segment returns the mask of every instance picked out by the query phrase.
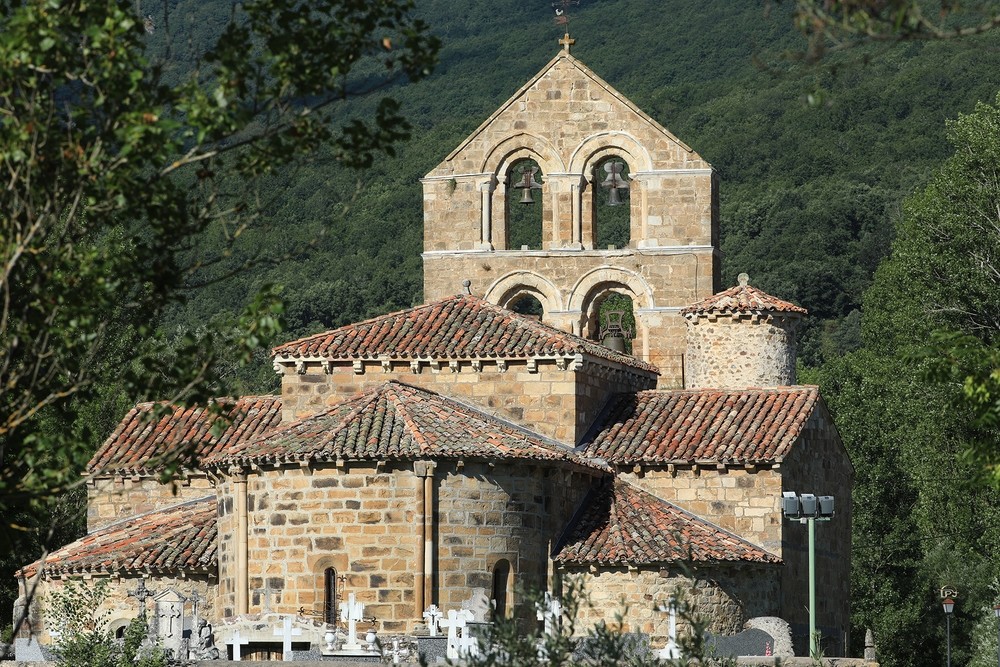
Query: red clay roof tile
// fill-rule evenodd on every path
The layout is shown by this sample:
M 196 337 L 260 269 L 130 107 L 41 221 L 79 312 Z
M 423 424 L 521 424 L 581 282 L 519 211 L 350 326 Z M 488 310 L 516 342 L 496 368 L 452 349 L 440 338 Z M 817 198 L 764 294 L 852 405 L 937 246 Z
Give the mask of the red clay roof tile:
M 204 460 L 205 465 L 228 463 L 280 463 L 319 460 L 325 461 L 394 458 L 447 458 L 522 459 L 557 461 L 604 469 L 577 456 L 570 448 L 460 402 L 425 389 L 392 381 L 348 399 L 324 411 L 288 425 L 257 440 L 243 442 Z
M 554 328 L 490 303 L 472 295 L 459 295 L 421 306 L 393 313 L 280 345 L 271 351 L 280 359 L 304 358 L 338 360 L 389 358 L 394 359 L 462 359 L 560 357 L 582 354 L 626 365 L 652 373 L 658 373 L 657 367 L 630 356 L 615 352 L 600 344 Z
M 585 455 L 602 459 L 611 464 L 654 463 L 691 463 L 705 461 L 736 464 L 779 462 L 786 456 L 815 407 L 820 395 L 816 386 L 797 386 L 762 389 L 727 390 L 708 389 L 692 390 L 654 390 L 619 395 L 613 399 L 580 448 Z
M 778 312 L 805 315 L 808 311 L 804 308 L 770 295 L 763 291 L 748 284 L 748 279 L 744 273 L 740 275 L 740 284 L 684 308 L 679 312 L 683 315 L 696 314 L 721 314 L 767 312 Z
M 142 472 L 158 468 L 161 460 L 175 456 L 190 455 L 195 463 L 202 458 L 225 450 L 234 443 L 255 438 L 275 428 L 281 421 L 281 402 L 278 396 L 249 396 L 236 400 L 220 399 L 221 414 L 229 423 L 221 422 L 222 432 L 217 434 L 212 432 L 218 418 L 203 407 L 180 408 L 165 404 L 145 403 L 138 404 L 126 415 L 88 464 L 87 471 L 99 473 L 124 472 Z M 165 408 L 166 412 L 158 418 L 153 415 L 156 407 Z
M 127 572 L 184 573 L 214 573 L 217 568 L 217 516 L 216 497 L 213 495 L 166 509 L 132 517 L 97 530 L 49 554 L 44 561 L 44 575 Z M 25 577 L 34 576 L 42 562 L 37 561 L 21 570 Z
M 646 565 L 681 561 L 704 562 L 736 562 L 781 563 L 780 559 L 745 540 L 674 505 L 616 478 L 590 494 L 581 510 L 567 528 L 554 558 L 556 562 L 567 565 Z

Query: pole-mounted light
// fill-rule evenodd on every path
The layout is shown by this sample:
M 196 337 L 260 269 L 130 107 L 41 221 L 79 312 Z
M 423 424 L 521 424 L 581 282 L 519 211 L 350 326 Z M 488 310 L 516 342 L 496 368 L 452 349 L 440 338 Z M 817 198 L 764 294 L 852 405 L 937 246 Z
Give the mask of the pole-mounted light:
M 794 492 L 782 492 L 782 509 L 784 516 L 790 520 L 808 524 L 809 568 L 809 634 L 810 656 L 814 658 L 818 657 L 818 639 L 816 630 L 815 553 L 815 521 L 831 521 L 835 512 L 834 496 L 817 496 L 813 494 L 805 493 L 798 495 Z

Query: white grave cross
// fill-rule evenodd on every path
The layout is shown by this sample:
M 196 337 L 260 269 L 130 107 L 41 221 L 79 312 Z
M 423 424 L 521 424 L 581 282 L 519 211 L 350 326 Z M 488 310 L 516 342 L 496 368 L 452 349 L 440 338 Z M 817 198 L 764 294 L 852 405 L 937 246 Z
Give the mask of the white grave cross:
M 341 622 L 348 622 L 348 637 L 346 642 L 343 647 L 346 650 L 356 650 L 361 648 L 360 644 L 357 639 L 357 622 L 363 620 L 364 607 L 363 603 L 356 602 L 355 593 L 350 593 L 348 602 L 340 604 L 340 612 Z
M 544 630 L 545 634 L 551 636 L 557 633 L 561 621 L 562 611 L 561 601 L 550 593 L 546 592 L 543 600 L 536 603 L 536 614 L 537 620 L 544 621 Z
M 469 650 L 469 638 L 465 637 L 468 633 L 467 626 L 467 622 L 474 619 L 474 614 L 468 610 L 448 610 L 448 619 L 440 621 L 440 626 L 448 628 L 448 632 L 447 649 L 446 654 L 449 659 L 459 659 L 463 654 Z
M 241 646 L 249 644 L 249 639 L 242 637 L 238 629 L 233 634 L 229 643 L 232 645 L 233 655 L 233 661 L 241 661 Z
M 443 614 L 439 608 L 432 603 L 422 615 L 427 621 L 430 637 L 436 637 L 438 634 L 438 623 Z
M 282 638 L 283 648 L 283 661 L 292 661 L 292 637 L 302 635 L 301 629 L 292 627 L 292 618 L 285 615 L 282 626 L 273 628 L 273 635 Z
M 657 653 L 659 659 L 672 660 L 680 657 L 680 650 L 676 640 L 676 620 L 677 604 L 675 599 L 672 597 L 667 609 L 669 613 L 669 623 L 668 640 L 666 646 Z

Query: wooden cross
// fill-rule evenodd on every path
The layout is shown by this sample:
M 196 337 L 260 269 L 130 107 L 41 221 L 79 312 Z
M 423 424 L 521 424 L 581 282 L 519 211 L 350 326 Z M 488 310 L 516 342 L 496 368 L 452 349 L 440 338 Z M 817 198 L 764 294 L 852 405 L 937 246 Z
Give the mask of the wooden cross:
M 281 627 L 277 627 L 273 629 L 273 635 L 282 638 L 283 648 L 282 647 L 283 657 L 283 661 L 292 661 L 292 637 L 302 635 L 301 629 L 292 627 L 292 618 L 289 616 L 285 616 Z
M 249 644 L 249 639 L 242 637 L 238 629 L 233 634 L 229 643 L 233 646 L 233 661 L 241 661 L 241 646 Z
M 576 40 L 570 37 L 570 33 L 566 32 L 563 38 L 559 40 L 559 44 L 563 46 L 564 51 L 568 53 L 570 52 L 570 47 L 574 44 Z

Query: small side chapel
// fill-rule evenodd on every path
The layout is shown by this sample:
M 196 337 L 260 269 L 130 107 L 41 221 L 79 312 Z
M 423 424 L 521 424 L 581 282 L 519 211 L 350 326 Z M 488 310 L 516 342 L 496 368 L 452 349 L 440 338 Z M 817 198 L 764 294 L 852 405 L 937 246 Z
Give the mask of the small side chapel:
M 192 407 L 150 419 L 153 404 L 139 404 L 128 413 L 89 464 L 88 535 L 20 571 L 22 593 L 39 581 L 25 627 L 45 642 L 52 637 L 40 610 L 48 593 L 74 578 L 108 580 L 111 593 L 105 604 L 116 627 L 125 625 L 154 594 L 151 611 L 183 626 L 192 642 L 199 617 L 212 623 L 221 658 L 280 657 L 283 640 L 295 648 L 321 647 L 327 628 L 340 624 L 339 605 L 354 596 L 383 633 L 421 632 L 429 606 L 455 610 L 470 599 L 487 598 L 493 615 L 513 615 L 522 591 L 532 588 L 558 594 L 566 576 L 580 577 L 593 602 L 578 627 L 624 612 L 626 630 L 647 633 L 656 649 L 667 644 L 670 619 L 662 610 L 679 590 L 716 634 L 737 633 L 751 617 L 778 616 L 790 623 L 797 654 L 805 655 L 808 637 L 806 528 L 781 518 L 783 491 L 836 496 L 837 516 L 817 530 L 818 623 L 826 656 L 848 651 L 852 465 L 817 388 L 795 384 L 795 332 L 805 310 L 754 288 L 744 274 L 737 285 L 720 291 L 718 179 L 710 164 L 571 55 L 566 47 L 423 179 L 425 304 L 280 345 L 272 351 L 282 394 L 220 401 L 228 425 L 218 434 L 208 411 Z M 194 447 L 195 459 L 175 486 L 160 484 L 156 464 L 184 446 Z M 612 297 L 632 306 L 608 317 L 602 306 Z M 160 610 L 161 598 L 181 607 L 178 616 Z M 598 247 L 617 223 L 616 243 Z

